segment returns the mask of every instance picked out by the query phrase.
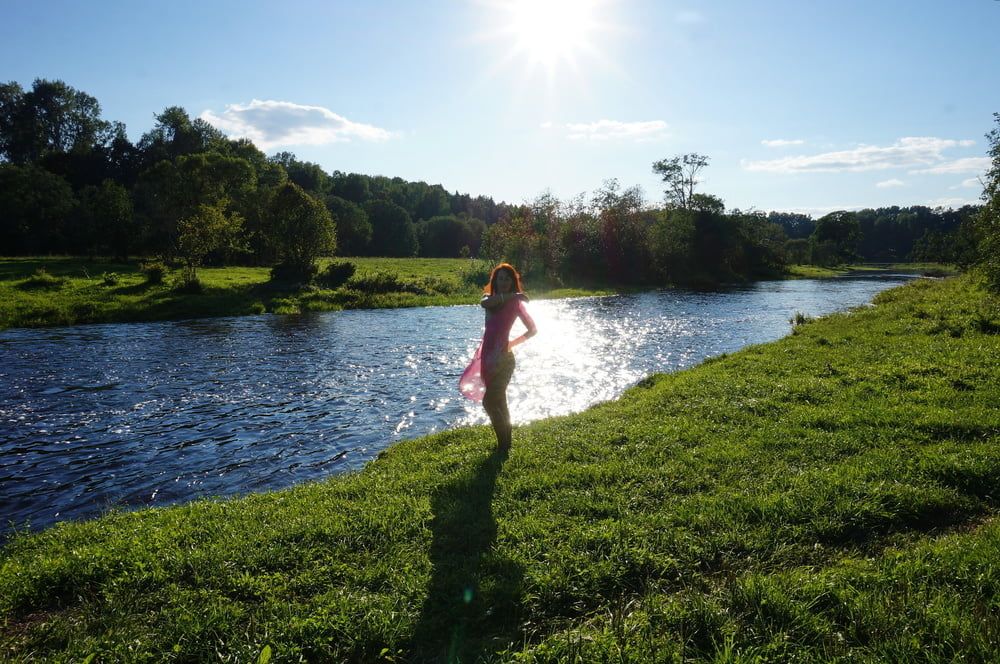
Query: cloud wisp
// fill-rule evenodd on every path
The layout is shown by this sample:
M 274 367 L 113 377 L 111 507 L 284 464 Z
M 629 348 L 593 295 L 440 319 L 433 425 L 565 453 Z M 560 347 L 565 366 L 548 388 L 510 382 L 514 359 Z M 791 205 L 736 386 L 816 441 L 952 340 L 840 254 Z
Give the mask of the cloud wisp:
M 802 139 L 766 139 L 761 141 L 761 144 L 767 147 L 781 147 L 802 145 L 806 142 Z
M 878 182 L 875 186 L 880 189 L 900 187 L 905 186 L 905 183 L 901 180 L 894 178 L 887 180 Z
M 323 107 L 297 104 L 292 102 L 256 99 L 245 105 L 237 104 L 228 105 L 225 110 L 218 114 L 210 110 L 204 111 L 199 117 L 233 138 L 247 138 L 264 151 L 283 146 L 318 145 L 355 140 L 378 142 L 386 141 L 392 137 L 392 133 L 382 128 L 352 121 Z
M 989 168 L 991 164 L 990 158 L 986 157 L 968 157 L 946 162 L 932 167 L 910 171 L 912 174 L 951 174 L 974 173 L 985 173 Z
M 947 167 L 948 161 L 943 152 L 949 149 L 974 145 L 974 141 L 945 139 L 933 137 L 905 137 L 888 146 L 864 145 L 848 150 L 827 152 L 813 155 L 802 155 L 759 161 L 746 161 L 742 164 L 746 170 L 779 173 L 824 173 L 857 172 L 898 168 L 909 168 L 911 173 L 972 172 L 953 170 L 935 170 Z M 962 167 L 967 168 L 979 158 L 958 159 Z
M 541 126 L 545 129 L 552 129 L 562 132 L 568 140 L 601 142 L 622 141 L 644 142 L 660 140 L 668 137 L 668 126 L 666 122 L 658 120 L 652 121 L 626 122 L 604 119 L 595 122 L 558 124 L 547 122 Z

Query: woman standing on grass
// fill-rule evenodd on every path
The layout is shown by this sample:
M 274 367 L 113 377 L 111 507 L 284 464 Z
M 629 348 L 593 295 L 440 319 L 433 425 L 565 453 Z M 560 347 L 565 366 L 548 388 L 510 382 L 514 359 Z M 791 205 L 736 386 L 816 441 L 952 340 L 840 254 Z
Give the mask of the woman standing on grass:
M 493 269 L 480 304 L 486 311 L 486 323 L 482 341 L 471 362 L 460 379 L 460 391 L 468 398 L 482 401 L 495 432 L 499 449 L 506 450 L 511 446 L 512 428 L 507 401 L 506 390 L 515 367 L 515 360 L 511 349 L 535 335 L 537 329 L 525 306 L 528 299 L 524 293 L 519 274 L 511 264 L 501 263 Z M 527 329 L 524 334 L 513 340 L 509 340 L 510 330 L 516 318 L 520 318 Z

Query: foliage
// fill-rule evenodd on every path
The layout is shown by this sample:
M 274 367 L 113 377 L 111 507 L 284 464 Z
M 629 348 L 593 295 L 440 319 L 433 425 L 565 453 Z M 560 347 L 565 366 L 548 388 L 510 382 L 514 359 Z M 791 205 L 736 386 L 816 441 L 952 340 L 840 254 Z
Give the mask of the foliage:
M 997 125 L 986 135 L 990 145 L 991 166 L 986 175 L 984 194 L 985 204 L 975 220 L 975 225 L 980 241 L 978 248 L 978 260 L 984 271 L 990 288 L 1000 293 L 1000 113 L 995 113 L 994 117 Z
M 330 194 L 326 199 L 326 205 L 330 212 L 336 227 L 336 235 L 340 254 L 349 256 L 360 255 L 367 253 L 372 237 L 373 229 L 366 213 L 360 206 L 346 199 Z
M 994 492 L 1000 479 L 999 348 L 975 322 L 984 311 L 993 322 L 986 295 L 967 279 L 922 281 L 880 295 L 874 307 L 812 321 L 778 343 L 755 346 L 671 375 L 650 376 L 618 399 L 577 414 L 518 426 L 511 455 L 496 454 L 488 427 L 458 429 L 396 444 L 362 470 L 276 492 L 111 514 L 89 522 L 66 522 L 41 533 L 16 535 L 0 554 L 0 659 L 57 661 L 161 659 L 255 661 L 269 648 L 273 661 L 376 661 L 390 655 L 398 661 L 792 661 L 996 661 L 1000 628 L 992 613 L 1000 587 L 1000 529 Z
M 139 264 L 139 271 L 144 275 L 146 283 L 150 285 L 158 285 L 162 283 L 168 271 L 167 265 L 160 261 L 150 261 Z
M 833 265 L 855 261 L 858 257 L 858 244 L 860 240 L 860 225 L 854 214 L 839 211 L 830 213 L 817 220 L 815 228 L 810 238 L 810 246 L 811 262 L 820 265 Z
M 392 257 L 409 257 L 417 255 L 419 247 L 416 230 L 408 212 L 398 204 L 385 200 L 371 200 L 365 206 L 365 211 L 372 225 L 373 233 L 369 251 L 372 255 Z
M 0 164 L 0 246 L 4 246 L 4 252 L 16 254 L 52 251 L 65 251 L 69 249 L 67 221 L 75 210 L 77 202 L 69 185 L 63 178 L 37 166 L 20 166 L 12 164 Z
M 32 275 L 21 282 L 20 288 L 25 289 L 56 289 L 61 288 L 66 285 L 67 279 L 63 277 L 58 277 L 51 274 L 44 268 L 38 268 Z
M 687 153 L 658 161 L 653 163 L 653 172 L 660 176 L 666 187 L 664 192 L 665 200 L 669 206 L 685 209 L 694 209 L 698 200 L 694 191 L 696 185 L 700 183 L 698 176 L 701 171 L 708 166 L 709 157 L 695 153 Z
M 106 272 L 102 274 L 102 281 L 103 285 L 108 286 L 115 286 L 119 284 L 121 278 L 120 275 L 114 272 Z
M 478 254 L 483 235 L 486 230 L 486 224 L 479 220 L 448 214 L 420 221 L 417 225 L 417 232 L 420 255 L 428 257 L 452 257 L 461 256 L 464 247 L 467 257 Z
M 209 253 L 217 251 L 232 251 L 237 245 L 243 221 L 239 214 L 227 214 L 225 201 L 220 201 L 213 205 L 199 205 L 196 212 L 190 217 L 181 220 L 178 225 L 178 253 L 193 277 L 196 269 Z
M 346 283 L 356 273 L 356 265 L 348 261 L 331 261 L 319 274 L 316 281 L 324 287 L 332 289 L 338 288 Z
M 269 235 L 274 238 L 279 261 L 291 274 L 310 278 L 316 274 L 315 260 L 321 256 L 333 254 L 336 249 L 336 237 L 332 218 L 325 205 L 308 194 L 296 184 L 288 182 L 279 189 L 270 207 Z

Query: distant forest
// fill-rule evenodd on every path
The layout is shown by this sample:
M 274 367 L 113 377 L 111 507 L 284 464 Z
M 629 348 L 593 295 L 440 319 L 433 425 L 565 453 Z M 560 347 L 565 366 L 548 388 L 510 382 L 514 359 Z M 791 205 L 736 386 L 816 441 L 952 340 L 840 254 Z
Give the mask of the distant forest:
M 546 192 L 531 202 L 515 205 L 447 190 L 442 185 L 324 169 L 284 151 L 267 157 L 247 139 L 232 140 L 202 119 L 192 119 L 182 107 L 168 107 L 156 116 L 154 127 L 132 144 L 122 123 L 103 119 L 97 99 L 60 81 L 36 80 L 28 90 L 14 81 L 0 85 L 0 255 L 140 256 L 191 265 L 224 264 L 287 266 L 308 276 L 318 255 L 506 258 L 516 262 L 529 276 L 563 284 L 649 284 L 742 279 L 781 273 L 788 263 L 840 264 L 850 262 L 969 261 L 976 244 L 973 220 L 982 206 L 967 206 L 957 210 L 912 206 L 833 212 L 818 219 L 791 213 L 727 210 L 721 198 L 694 191 L 709 158 L 691 153 L 652 165 L 665 183 L 665 203 L 651 206 L 637 187 L 623 188 L 612 178 L 594 193 L 563 201 Z

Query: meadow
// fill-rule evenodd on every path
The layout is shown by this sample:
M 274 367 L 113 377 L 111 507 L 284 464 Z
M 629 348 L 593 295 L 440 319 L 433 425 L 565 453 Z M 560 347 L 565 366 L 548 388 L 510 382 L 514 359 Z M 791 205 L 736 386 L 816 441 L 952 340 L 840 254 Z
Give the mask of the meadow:
M 161 283 L 149 283 L 137 263 L 75 258 L 0 258 L 0 327 L 32 327 L 86 323 L 125 322 L 271 313 L 285 314 L 363 308 L 384 308 L 477 303 L 489 271 L 482 262 L 464 259 L 374 258 L 349 258 L 358 270 L 350 281 L 336 288 L 275 282 L 270 279 L 270 267 L 198 267 L 197 274 L 202 286 L 201 292 L 191 293 L 177 287 L 182 270 L 168 270 Z M 541 298 L 607 294 L 612 291 L 544 288 L 532 290 L 532 296 Z M 331 261 L 327 259 L 320 261 L 321 270 Z
M 271 313 L 281 314 L 368 308 L 386 308 L 477 303 L 489 272 L 489 264 L 480 260 L 440 258 L 384 258 L 354 257 L 346 259 L 358 268 L 348 283 L 332 288 L 320 284 L 307 286 L 271 281 L 269 267 L 203 267 L 196 270 L 203 289 L 195 294 L 178 287 L 182 270 L 168 269 L 161 283 L 150 283 L 140 269 L 140 263 L 93 259 L 48 257 L 44 258 L 0 258 L 0 330 L 9 327 L 35 327 L 95 323 L 148 321 Z M 787 278 L 823 278 L 846 274 L 851 269 L 879 269 L 933 270 L 942 274 L 952 271 L 948 266 L 906 264 L 898 266 L 835 268 L 799 265 L 789 266 Z M 612 294 L 615 288 L 563 288 L 529 281 L 526 286 L 534 299 Z M 324 269 L 332 259 L 322 259 L 319 268 Z
M 497 452 L 488 428 L 458 429 L 396 444 L 361 471 L 282 491 L 128 512 L 17 535 L 0 551 L 0 659 L 7 661 L 498 661 L 543 662 L 611 661 L 996 661 L 1000 654 L 1000 525 L 996 492 L 1000 478 L 1000 303 L 970 276 L 940 280 L 923 279 L 878 295 L 875 305 L 815 320 L 802 317 L 791 335 L 669 375 L 651 375 L 621 397 L 578 414 L 518 427 L 510 455 Z

